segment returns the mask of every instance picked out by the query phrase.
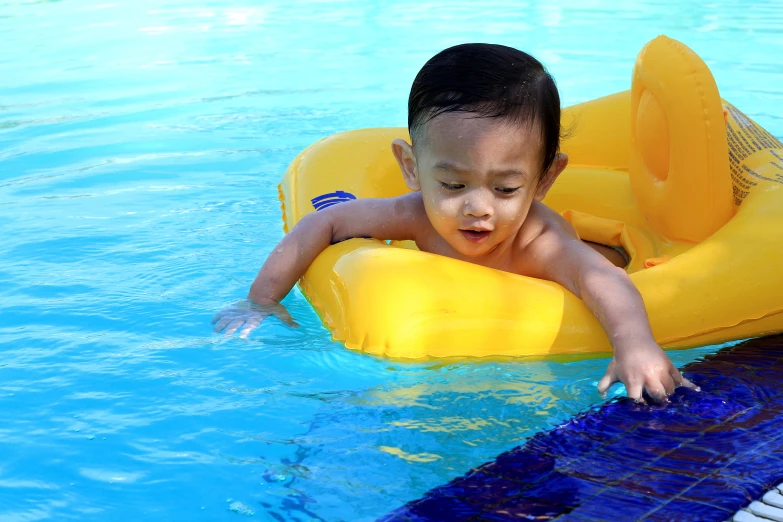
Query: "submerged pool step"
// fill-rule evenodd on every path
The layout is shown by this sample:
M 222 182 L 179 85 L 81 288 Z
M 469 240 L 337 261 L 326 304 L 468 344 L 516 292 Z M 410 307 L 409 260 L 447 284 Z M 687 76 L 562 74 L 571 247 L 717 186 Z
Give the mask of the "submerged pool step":
M 741 517 L 763 520 L 775 520 L 783 492 L 773 488 L 783 481 L 783 364 L 783 335 L 749 341 L 724 350 L 686 366 L 685 374 L 703 389 L 699 392 L 679 388 L 667 406 L 641 406 L 624 397 L 577 416 L 552 431 L 537 434 L 523 446 L 514 449 L 387 515 L 382 521 L 423 521 L 542 520 L 573 521 L 624 520 L 691 520 L 723 522 Z

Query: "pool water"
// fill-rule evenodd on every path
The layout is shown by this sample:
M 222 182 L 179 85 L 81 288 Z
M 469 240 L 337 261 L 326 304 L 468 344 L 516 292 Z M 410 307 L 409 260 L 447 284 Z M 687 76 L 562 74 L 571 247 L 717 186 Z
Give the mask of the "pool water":
M 594 391 L 609 359 L 573 361 L 459 361 L 407 363 L 361 355 L 332 342 L 305 299 L 295 290 L 284 302 L 302 327 L 292 330 L 270 318 L 248 340 L 213 335 L 209 319 L 221 307 L 244 297 L 257 270 L 282 233 L 276 184 L 292 158 L 311 142 L 338 131 L 363 127 L 405 125 L 408 89 L 417 70 L 434 53 L 457 42 L 486 41 L 516 46 L 540 57 L 557 79 L 565 105 L 628 88 L 634 56 L 647 41 L 662 33 L 687 43 L 711 66 L 722 95 L 778 137 L 783 137 L 783 8 L 779 2 L 689 4 L 642 1 L 621 5 L 607 0 L 542 2 L 450 2 L 315 1 L 250 3 L 167 0 L 127 2 L 0 0 L 0 223 L 5 235 L 0 268 L 0 519 L 6 521 L 75 520 L 372 520 L 604 400 Z M 716 351 L 715 346 L 671 353 L 677 365 Z

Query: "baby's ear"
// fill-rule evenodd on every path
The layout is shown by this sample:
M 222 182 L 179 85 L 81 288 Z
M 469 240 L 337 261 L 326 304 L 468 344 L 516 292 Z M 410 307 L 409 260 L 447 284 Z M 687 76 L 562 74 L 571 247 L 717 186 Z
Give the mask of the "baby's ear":
M 418 191 L 421 189 L 418 177 L 416 161 L 413 150 L 412 145 L 403 140 L 398 138 L 392 142 L 392 151 L 402 172 L 406 184 L 411 191 Z
M 568 156 L 564 153 L 558 153 L 550 167 L 539 182 L 534 195 L 534 201 L 542 201 L 557 178 L 567 166 L 568 162 Z

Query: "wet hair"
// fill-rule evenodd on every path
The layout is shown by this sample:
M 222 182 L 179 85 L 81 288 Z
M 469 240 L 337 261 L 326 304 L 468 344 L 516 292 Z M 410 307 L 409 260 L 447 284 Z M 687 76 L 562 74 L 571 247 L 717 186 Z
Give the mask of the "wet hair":
M 415 78 L 410 93 L 408 105 L 408 126 L 413 143 L 423 141 L 425 124 L 442 113 L 457 112 L 471 113 L 477 117 L 500 118 L 519 125 L 539 125 L 542 141 L 542 175 L 550 168 L 558 152 L 561 133 L 560 124 L 560 98 L 553 78 L 539 61 L 524 52 L 506 46 L 493 44 L 471 43 L 459 45 L 445 49 L 427 61 Z

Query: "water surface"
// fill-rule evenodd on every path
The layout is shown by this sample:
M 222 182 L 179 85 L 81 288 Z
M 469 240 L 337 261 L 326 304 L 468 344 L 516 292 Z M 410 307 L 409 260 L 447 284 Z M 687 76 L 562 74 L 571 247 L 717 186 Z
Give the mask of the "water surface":
M 405 125 L 408 88 L 423 62 L 447 45 L 482 40 L 519 47 L 541 58 L 557 79 L 564 103 L 571 104 L 628 88 L 634 57 L 643 44 L 660 33 L 677 38 L 705 57 L 724 96 L 776 135 L 783 138 L 783 10 L 779 2 L 690 4 L 681 2 L 488 2 L 478 9 L 474 2 L 235 2 L 169 0 L 108 3 L 93 1 L 0 1 L 0 224 L 5 234 L 0 267 L 0 409 L 0 517 L 4 520 L 240 520 L 251 515 L 256 520 L 371 520 L 601 401 L 594 389 L 608 362 L 607 358 L 573 362 L 485 361 L 404 364 L 354 353 L 332 342 L 302 295 L 294 291 L 285 302 L 302 327 L 294 331 L 271 319 L 247 340 L 212 335 L 209 320 L 216 310 L 244 296 L 263 259 L 282 236 L 276 185 L 289 162 L 307 145 L 334 132 L 361 127 Z M 678 365 L 715 350 L 709 347 L 672 354 Z

